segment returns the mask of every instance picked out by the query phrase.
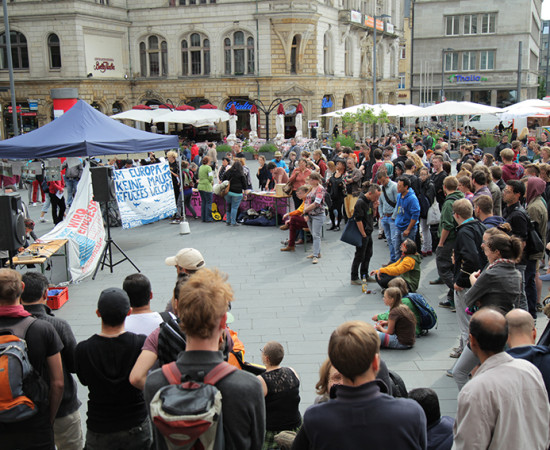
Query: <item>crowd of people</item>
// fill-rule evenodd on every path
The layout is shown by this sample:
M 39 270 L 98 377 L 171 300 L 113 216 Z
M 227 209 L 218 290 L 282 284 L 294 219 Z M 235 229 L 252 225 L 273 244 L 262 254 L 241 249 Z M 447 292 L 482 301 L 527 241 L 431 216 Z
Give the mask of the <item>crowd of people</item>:
M 256 178 L 264 190 L 282 182 L 290 186 L 294 207 L 284 218 L 290 236 L 281 251 L 291 252 L 312 235 L 312 264 L 321 260 L 321 238 L 328 214 L 333 232 L 354 226 L 361 237 L 351 265 L 350 284 L 378 283 L 383 290 L 383 304 L 389 309 L 372 317 L 372 324 L 359 321 L 346 322 L 333 331 L 328 344 L 328 358 L 320 367 L 317 402 L 300 415 L 300 373 L 283 365 L 284 347 L 276 341 L 266 342 L 261 351 L 262 365 L 249 364 L 244 358 L 244 344 L 231 328 L 233 292 L 225 274 L 207 267 L 199 250 L 186 248 L 165 261 L 176 268 L 175 290 L 164 312 L 151 311 L 152 287 L 145 274 L 129 275 L 122 286 L 103 290 L 97 302 L 97 315 L 102 319 L 100 332 L 77 344 L 69 324 L 53 315 L 45 303 L 49 281 L 40 273 L 0 269 L 0 327 L 27 341 L 28 358 L 41 382 L 28 396 L 37 409 L 34 415 L 6 423 L 1 413 L 10 407 L 0 401 L 0 431 L 5 448 L 118 449 L 176 448 L 199 438 L 203 446 L 222 438 L 229 449 L 291 449 L 357 448 L 361 446 L 429 449 L 520 448 L 547 449 L 550 445 L 550 331 L 537 340 L 535 322 L 543 307 L 540 271 L 545 262 L 550 192 L 550 164 L 543 159 L 550 149 L 527 138 L 525 143 L 503 136 L 494 157 L 469 144 L 462 144 L 454 176 L 447 143 L 435 143 L 427 130 L 407 144 L 399 133 L 350 149 L 337 144 L 331 153 L 303 151 L 295 141 L 288 153 L 289 165 L 279 151 L 271 162 L 261 161 Z M 410 350 L 422 332 L 421 313 L 412 298 L 419 288 L 423 260 L 434 255 L 439 278 L 429 283 L 443 285 L 447 298 L 438 305 L 456 312 L 458 345 L 449 352 L 457 361 L 449 371 L 459 389 L 456 419 L 441 417 L 437 393 L 425 387 L 408 391 L 382 359 L 381 348 Z M 235 225 L 238 206 L 252 182 L 237 153 L 226 156 L 217 172 L 216 160 L 202 154 L 198 165 L 198 186 L 205 209 L 201 220 L 208 221 L 214 180 L 227 183 L 227 226 Z M 204 433 L 178 421 L 187 411 L 170 388 L 174 384 L 193 390 L 212 379 L 218 401 L 208 408 L 213 431 Z M 369 268 L 376 226 L 379 238 L 387 241 L 388 263 L 375 270 Z M 85 437 L 83 436 L 74 373 L 89 392 Z M 184 164 L 188 179 L 174 170 L 175 154 L 167 154 L 175 184 L 181 182 L 185 206 L 194 168 Z M 191 441 L 181 441 L 188 432 Z

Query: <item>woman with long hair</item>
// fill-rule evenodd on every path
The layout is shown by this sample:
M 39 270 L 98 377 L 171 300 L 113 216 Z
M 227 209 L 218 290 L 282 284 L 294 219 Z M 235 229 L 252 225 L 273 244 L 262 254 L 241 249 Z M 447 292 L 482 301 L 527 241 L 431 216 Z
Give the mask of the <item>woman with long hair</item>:
M 226 195 L 226 226 L 238 226 L 236 220 L 239 207 L 243 197 L 243 192 L 247 186 L 247 182 L 242 165 L 238 158 L 235 158 L 231 168 L 226 171 L 222 177 L 222 181 L 228 180 L 230 184 L 229 191 Z
M 336 162 L 335 171 L 329 179 L 327 185 L 327 190 L 331 200 L 332 206 L 330 207 L 329 214 L 332 225 L 328 230 L 340 231 L 340 224 L 342 220 L 344 201 L 346 194 L 345 180 L 344 177 L 346 170 L 345 160 L 338 159 Z
M 297 193 L 298 188 L 306 184 L 306 180 L 312 172 L 311 170 L 307 168 L 307 159 L 301 158 L 298 163 L 298 166 L 294 170 L 291 175 L 289 179 L 292 189 L 292 196 L 294 203 L 295 209 L 299 207 L 302 201 L 298 198 Z
M 305 200 L 304 215 L 307 219 L 308 224 L 313 240 L 313 253 L 307 257 L 311 259 L 313 264 L 317 264 L 318 260 L 321 256 L 321 233 L 325 218 L 325 190 L 321 183 L 322 183 L 322 178 L 320 174 L 316 172 L 312 172 L 307 179 L 309 185 L 312 187 Z

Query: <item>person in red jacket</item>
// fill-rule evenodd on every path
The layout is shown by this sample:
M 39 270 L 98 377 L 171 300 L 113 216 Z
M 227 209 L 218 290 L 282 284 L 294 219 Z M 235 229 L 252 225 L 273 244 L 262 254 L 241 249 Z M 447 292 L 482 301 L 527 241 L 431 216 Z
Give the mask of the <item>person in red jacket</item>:
M 64 196 L 64 189 L 65 185 L 62 177 L 60 181 L 48 181 L 48 194 L 50 198 L 52 207 L 52 218 L 55 226 L 63 220 L 66 208 Z

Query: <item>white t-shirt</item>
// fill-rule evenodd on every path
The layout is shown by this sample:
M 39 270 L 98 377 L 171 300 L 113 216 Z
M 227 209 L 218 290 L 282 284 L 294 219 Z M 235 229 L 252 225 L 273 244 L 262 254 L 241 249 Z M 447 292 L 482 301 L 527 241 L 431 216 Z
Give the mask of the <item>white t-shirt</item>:
M 163 321 L 161 315 L 157 312 L 150 312 L 152 313 L 136 314 L 132 314 L 126 317 L 125 324 L 125 330 L 138 334 L 146 335 L 147 336 L 158 327 Z

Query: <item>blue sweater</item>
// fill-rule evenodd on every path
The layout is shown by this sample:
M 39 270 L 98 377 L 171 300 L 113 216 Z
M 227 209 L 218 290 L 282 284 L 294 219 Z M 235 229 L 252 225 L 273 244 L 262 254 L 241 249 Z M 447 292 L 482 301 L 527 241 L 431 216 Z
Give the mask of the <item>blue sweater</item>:
M 396 207 L 394 213 L 395 225 L 398 230 L 403 231 L 407 228 L 412 219 L 418 221 L 420 214 L 420 207 L 418 199 L 412 189 L 409 189 L 407 194 L 403 197 L 402 194 L 398 194 Z

